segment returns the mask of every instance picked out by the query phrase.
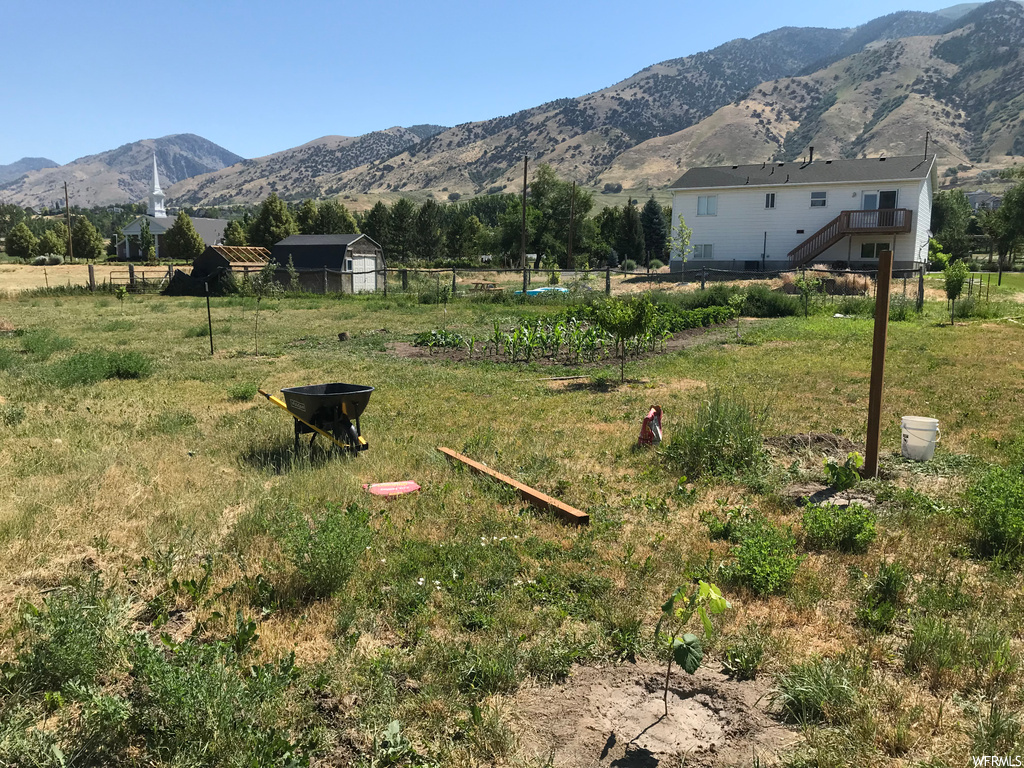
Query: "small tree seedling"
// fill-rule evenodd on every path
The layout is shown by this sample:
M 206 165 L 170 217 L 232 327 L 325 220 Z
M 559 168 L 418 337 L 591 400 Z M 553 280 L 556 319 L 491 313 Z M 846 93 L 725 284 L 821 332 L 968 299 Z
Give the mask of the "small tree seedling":
M 709 582 L 699 581 L 697 587 L 692 589 L 687 585 L 680 586 L 662 607 L 662 613 L 655 630 L 655 643 L 665 643 L 669 651 L 669 658 L 666 672 L 664 696 L 665 716 L 668 715 L 668 693 L 673 660 L 689 674 L 695 674 L 703 659 L 703 645 L 700 637 L 684 631 L 695 613 L 700 618 L 705 639 L 710 638 L 714 631 L 709 615 L 719 615 L 731 607 L 717 586 Z
M 737 342 L 740 338 L 740 327 L 741 313 L 746 301 L 746 296 L 741 293 L 732 294 L 728 299 L 728 304 L 730 308 L 735 314 L 737 323 L 736 334 Z
M 968 278 L 969 272 L 967 265 L 962 261 L 957 261 L 948 265 L 944 270 L 944 286 L 947 297 L 951 302 L 951 325 L 955 325 L 955 302 L 960 296 L 962 292 L 964 284 Z

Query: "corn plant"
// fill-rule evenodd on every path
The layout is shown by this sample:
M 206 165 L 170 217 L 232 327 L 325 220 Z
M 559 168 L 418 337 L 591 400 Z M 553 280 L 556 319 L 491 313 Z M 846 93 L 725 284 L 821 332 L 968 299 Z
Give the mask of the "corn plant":
M 695 614 L 699 617 L 705 638 L 712 638 L 714 629 L 709 616 L 720 614 L 732 607 L 714 583 L 699 581 L 697 587 L 691 591 L 688 585 L 680 586 L 662 606 L 662 613 L 655 630 L 655 643 L 664 643 L 669 652 L 665 681 L 664 698 L 665 716 L 668 716 L 668 693 L 673 660 L 689 674 L 694 674 L 703 660 L 703 645 L 699 636 L 684 631 Z

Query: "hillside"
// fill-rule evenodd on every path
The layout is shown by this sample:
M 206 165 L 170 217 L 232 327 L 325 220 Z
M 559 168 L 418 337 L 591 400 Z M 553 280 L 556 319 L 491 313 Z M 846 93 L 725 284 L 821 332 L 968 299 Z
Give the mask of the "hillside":
M 87 207 L 140 201 L 149 194 L 152 176 L 152 154 L 156 153 L 162 184 L 165 188 L 177 181 L 218 170 L 241 160 L 239 156 L 201 137 L 191 134 L 175 134 L 156 139 L 148 139 L 130 143 L 109 151 L 80 158 L 66 165 L 37 170 L 0 186 L 0 194 L 6 201 L 25 206 L 51 205 L 64 199 L 64 181 L 68 182 L 72 204 Z
M 5 165 L 0 165 L 0 184 L 16 180 L 26 173 L 47 168 L 55 167 L 59 164 L 46 158 L 33 158 L 25 157 L 13 163 Z
M 1021 46 L 1024 41 L 1024 6 L 999 1 L 982 6 L 961 19 L 961 26 L 946 35 L 910 37 L 876 44 L 809 75 L 764 82 L 740 100 L 721 109 L 694 127 L 640 144 L 619 156 L 600 177 L 600 183 L 619 183 L 628 188 L 660 187 L 672 182 L 687 167 L 706 164 L 755 162 L 775 158 L 795 159 L 806 155 L 812 145 L 819 157 L 853 157 L 882 154 L 896 155 L 923 152 L 925 133 L 929 131 L 942 165 L 956 166 L 965 158 L 980 166 L 1000 168 L 1024 153 L 1024 103 Z
M 552 165 L 560 175 L 590 186 L 621 183 L 628 188 L 664 187 L 690 165 L 798 156 L 813 144 L 822 155 L 835 156 L 923 151 L 923 135 L 930 130 L 952 166 L 963 157 L 998 167 L 1011 161 L 1006 152 L 1020 153 L 1020 52 L 1024 36 L 1019 28 L 1024 6 L 1005 0 L 982 5 L 964 5 L 939 13 L 897 12 L 850 29 L 783 28 L 748 39 L 735 40 L 706 52 L 658 63 L 610 87 L 582 97 L 558 100 L 505 117 L 454 126 L 363 164 L 310 163 L 305 156 L 310 145 L 270 156 L 266 164 L 186 182 L 170 191 L 177 202 L 192 204 L 253 202 L 274 191 L 287 198 L 341 193 L 368 194 L 424 192 L 482 194 L 517 186 L 523 156 Z
M 284 198 L 320 197 L 337 193 L 342 188 L 329 180 L 346 171 L 394 156 L 444 128 L 440 126 L 421 125 L 409 128 L 395 127 L 355 137 L 326 136 L 295 148 L 239 163 L 219 171 L 179 183 L 167 191 L 178 205 L 209 205 L 258 202 L 274 191 Z

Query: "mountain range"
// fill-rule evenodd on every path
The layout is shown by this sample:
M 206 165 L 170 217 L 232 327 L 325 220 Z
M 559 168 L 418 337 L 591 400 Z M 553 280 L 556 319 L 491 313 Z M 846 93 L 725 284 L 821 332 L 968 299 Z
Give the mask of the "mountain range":
M 266 157 L 242 161 L 219 147 L 221 166 L 182 169 L 167 191 L 172 204 L 215 205 L 258 202 L 274 191 L 284 198 L 420 193 L 474 195 L 517 189 L 524 158 L 552 165 L 560 176 L 598 190 L 606 186 L 642 191 L 664 188 L 690 166 L 801 158 L 814 147 L 815 157 L 828 158 L 924 153 L 926 136 L 942 167 L 970 172 L 998 169 L 1024 160 L 1024 5 L 1014 0 L 995 0 L 982 4 L 964 4 L 933 13 L 900 11 L 848 29 L 784 27 L 749 39 L 737 39 L 705 52 L 657 63 L 608 88 L 575 98 L 560 99 L 506 116 L 445 128 L 438 126 L 395 127 L 355 137 L 328 136 Z M 33 170 L 19 180 L 0 185 L 0 196 L 25 204 L 51 200 L 56 180 L 73 168 L 78 179 L 75 196 L 79 204 L 141 198 L 148 192 L 148 176 L 113 185 L 116 168 L 103 184 L 87 174 L 106 153 L 55 169 Z

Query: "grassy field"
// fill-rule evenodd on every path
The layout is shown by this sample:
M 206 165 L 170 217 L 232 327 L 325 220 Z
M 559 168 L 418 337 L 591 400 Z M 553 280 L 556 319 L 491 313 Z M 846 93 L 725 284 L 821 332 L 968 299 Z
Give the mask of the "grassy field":
M 446 306 L 417 304 L 416 298 L 290 296 L 261 304 L 259 356 L 254 355 L 253 300 L 214 299 L 215 355 L 209 355 L 205 301 L 191 298 L 21 295 L 0 300 L 0 627 L 0 765 L 591 765 L 601 752 L 644 766 L 639 748 L 679 765 L 681 748 L 620 731 L 574 681 L 629 680 L 660 712 L 665 651 L 653 635 L 663 601 L 679 586 L 710 579 L 722 588 L 732 608 L 716 618 L 697 688 L 683 670 L 673 672 L 675 722 L 685 731 L 692 705 L 709 717 L 747 700 L 772 737 L 752 746 L 717 720 L 696 738 L 723 748 L 686 759 L 700 765 L 817 765 L 964 765 L 969 754 L 1017 754 L 1021 748 L 1021 645 L 1024 616 L 1019 552 L 1024 518 L 1010 509 L 1024 455 L 1024 338 L 1013 298 L 1024 286 L 1014 274 L 984 318 L 949 324 L 942 301 L 890 328 L 881 480 L 860 482 L 849 494 L 870 508 L 871 531 L 848 547 L 821 525 L 861 524 L 835 509 L 807 519 L 793 500 L 824 488 L 824 456 L 841 461 L 864 440 L 872 323 L 869 317 L 833 318 L 834 305 L 803 317 L 760 318 L 713 331 L 687 349 L 628 363 L 623 386 L 614 361 L 569 367 L 401 357 L 393 346 L 434 328 L 485 336 L 492 327 L 555 315 L 564 303 L 517 304 L 461 299 Z M 371 448 L 354 459 L 293 450 L 290 418 L 254 392 L 329 380 L 376 387 L 361 424 Z M 766 416 L 750 462 L 733 472 L 693 472 L 694 423 L 701 404 L 717 398 Z M 435 449 L 446 445 L 590 513 L 592 525 L 576 530 L 524 505 L 503 487 L 453 467 Z M 939 418 L 943 435 L 935 461 L 919 466 L 899 459 L 900 415 Z M 591 738 L 574 757 L 531 707 L 549 691 L 562 691 L 552 707 L 591 718 Z M 640 420 L 653 403 L 666 413 L 664 449 L 635 450 Z M 365 494 L 362 484 L 408 479 L 423 486 L 417 494 L 387 500 Z M 1005 496 L 988 499 L 995 465 L 1010 465 Z M 1001 544 L 982 534 L 992 519 L 1006 536 Z

